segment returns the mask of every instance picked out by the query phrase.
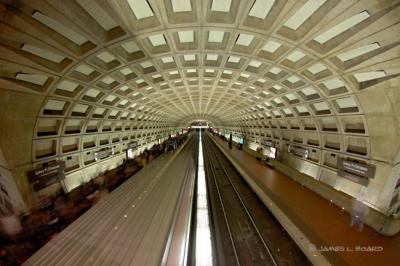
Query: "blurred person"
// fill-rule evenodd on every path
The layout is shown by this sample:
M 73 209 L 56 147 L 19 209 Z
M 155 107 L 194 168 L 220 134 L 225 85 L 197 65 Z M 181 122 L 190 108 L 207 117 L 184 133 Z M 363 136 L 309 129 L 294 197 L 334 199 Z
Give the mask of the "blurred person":
M 256 158 L 259 162 L 262 158 L 262 154 L 263 155 L 262 153 L 263 151 L 262 147 L 258 147 L 256 150 Z
M 358 229 L 358 231 L 362 231 L 364 226 L 364 222 L 363 222 L 368 214 L 370 208 L 359 200 L 355 198 L 352 201 L 351 219 L 350 224 L 349 226 L 352 227 L 355 225 L 357 225 Z
M 54 201 L 54 209 L 57 214 L 64 222 L 69 223 L 73 221 L 79 214 L 79 210 L 74 204 L 64 193 L 60 193 L 56 198 Z
M 22 231 L 22 227 L 19 219 L 18 214 L 13 205 L 9 197 L 8 192 L 5 186 L 0 182 L 1 198 L 0 213 L 0 233 L 3 237 L 11 239 L 16 239 L 18 235 Z
M 109 189 L 105 186 L 101 187 L 99 191 L 95 194 L 91 201 L 94 206 L 96 204 L 105 198 L 109 193 Z

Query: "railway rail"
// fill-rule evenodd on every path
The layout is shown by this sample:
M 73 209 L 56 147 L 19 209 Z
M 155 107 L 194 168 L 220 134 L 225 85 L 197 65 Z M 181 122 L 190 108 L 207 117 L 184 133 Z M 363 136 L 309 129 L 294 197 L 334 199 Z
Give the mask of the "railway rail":
M 311 265 L 308 260 L 264 205 L 218 149 L 209 137 L 204 134 L 203 142 L 204 150 L 204 158 L 210 201 L 211 217 L 213 226 L 214 244 L 215 255 L 219 265 Z

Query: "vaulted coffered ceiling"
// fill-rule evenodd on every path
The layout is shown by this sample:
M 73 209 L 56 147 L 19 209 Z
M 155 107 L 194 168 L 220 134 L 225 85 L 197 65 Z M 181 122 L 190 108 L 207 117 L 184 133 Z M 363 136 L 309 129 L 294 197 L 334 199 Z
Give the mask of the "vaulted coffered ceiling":
M 377 119 L 370 115 L 382 106 L 386 106 L 380 117 L 393 113 L 392 106 L 400 97 L 389 88 L 398 85 L 399 66 L 400 12 L 399 1 L 366 1 L 313 0 L 305 1 L 275 0 L 71 0 L 37 0 L 15 1 L 4 1 L 1 29 L 0 49 L 1 63 L 1 87 L 27 95 L 41 95 L 34 110 L 33 145 L 46 146 L 50 139 L 55 138 L 61 150 L 75 141 L 74 134 L 81 138 L 78 150 L 82 149 L 83 139 L 100 132 L 123 134 L 133 129 L 132 123 L 147 122 L 151 131 L 157 127 L 182 125 L 196 119 L 205 119 L 222 126 L 242 126 L 268 129 L 271 137 L 275 135 L 291 141 L 298 137 L 302 143 L 319 146 L 331 150 L 384 161 L 393 161 L 397 151 L 383 152 L 376 147 L 376 155 L 371 147 L 382 142 L 381 138 L 397 136 L 397 128 L 390 127 L 384 134 L 371 123 Z M 384 121 L 394 124 L 399 121 L 392 115 Z M 42 159 L 32 151 L 33 161 Z

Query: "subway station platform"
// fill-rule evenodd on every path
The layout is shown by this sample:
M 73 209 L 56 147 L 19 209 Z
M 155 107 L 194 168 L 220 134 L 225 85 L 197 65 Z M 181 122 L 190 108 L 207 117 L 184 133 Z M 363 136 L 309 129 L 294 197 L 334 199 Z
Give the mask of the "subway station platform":
M 390 237 L 382 236 L 366 225 L 361 232 L 356 226 L 350 226 L 351 218 L 349 214 L 330 202 L 282 173 L 263 164 L 248 153 L 241 150 L 228 148 L 228 143 L 215 136 L 214 141 L 262 200 L 279 221 L 314 264 L 321 265 L 327 263 L 334 265 L 399 265 L 400 235 Z

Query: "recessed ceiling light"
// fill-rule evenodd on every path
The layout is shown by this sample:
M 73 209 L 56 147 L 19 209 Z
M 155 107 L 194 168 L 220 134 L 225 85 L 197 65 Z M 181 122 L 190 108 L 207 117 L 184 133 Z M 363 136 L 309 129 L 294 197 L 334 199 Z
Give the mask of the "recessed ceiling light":
M 370 17 L 370 14 L 366 11 L 364 11 L 351 17 L 345 20 L 328 30 L 317 36 L 314 40 L 321 44 L 323 44 L 342 33 L 349 29 L 365 20 Z
M 297 82 L 301 80 L 299 77 L 292 75 L 294 76 L 289 77 L 287 80 L 292 83 L 292 84 Z
M 116 96 L 112 95 L 108 95 L 105 99 L 105 101 L 112 102 L 116 99 Z
M 158 35 L 153 35 L 148 37 L 148 38 L 153 46 L 155 47 L 159 46 L 166 45 L 166 41 L 163 34 L 156 34 Z
M 153 10 L 152 9 L 149 4 L 146 0 L 127 0 L 127 1 L 135 16 L 138 20 L 145 18 L 154 16 Z
M 121 73 L 126 76 L 127 75 L 128 75 L 134 72 L 129 68 L 124 68 L 120 70 Z
M 380 47 L 379 43 L 373 43 L 371 44 L 362 46 L 342 53 L 336 56 L 340 59 L 340 60 L 344 62 L 352 59 L 370 52 L 380 48 Z
M 194 61 L 196 59 L 195 54 L 185 54 L 184 56 L 184 60 L 187 61 Z
M 229 12 L 231 4 L 231 0 L 212 0 L 211 10 L 213 11 L 224 12 Z
M 291 53 L 291 54 L 287 56 L 287 59 L 293 62 L 296 62 L 303 58 L 305 55 L 305 54 L 297 50 L 296 50 Z
M 192 11 L 191 2 L 191 0 L 171 0 L 171 1 L 173 12 L 188 12 Z
M 109 63 L 115 60 L 115 57 L 108 52 L 107 51 L 103 51 L 105 52 L 100 53 L 97 55 L 95 56 L 104 62 L 107 63 Z
M 43 58 L 50 61 L 57 63 L 61 63 L 65 58 L 65 57 L 48 50 L 43 49 L 29 44 L 23 44 L 21 48 L 21 50 L 25 51 L 32 54 Z
M 62 90 L 73 92 L 79 85 L 76 83 L 71 81 L 65 80 L 64 80 L 56 87 Z
M 237 63 L 239 63 L 241 58 L 236 56 L 230 56 L 228 60 L 228 62 Z
M 32 17 L 37 20 L 44 24 L 55 31 L 62 35 L 76 44 L 80 46 L 87 42 L 87 38 L 65 26 L 52 18 L 49 17 L 37 11 L 33 13 Z
M 307 113 L 308 111 L 306 107 L 302 105 L 294 107 L 297 109 L 298 113 Z
M 218 55 L 216 54 L 208 54 L 207 53 L 206 60 L 211 61 L 216 61 L 218 59 Z
M 285 22 L 284 25 L 285 26 L 294 30 L 296 30 L 320 7 L 327 1 L 325 0 L 309 0 L 299 9 L 298 9 L 296 13 Z
M 84 94 L 90 97 L 96 98 L 100 93 L 101 92 L 95 89 L 91 88 Z
M 221 43 L 223 40 L 225 32 L 224 31 L 210 30 L 209 33 L 208 42 L 212 42 Z
M 336 102 L 341 109 L 346 108 L 357 107 L 357 103 L 356 102 L 352 96 L 345 98 L 337 99 Z
M 276 75 L 280 73 L 282 70 L 282 69 L 277 67 L 273 67 L 268 71 L 271 73 Z
M 313 65 L 306 70 L 310 71 L 313 75 L 314 73 L 314 75 L 323 71 L 327 69 L 328 68 L 324 65 L 320 63 L 318 63 Z
M 49 99 L 45 106 L 45 109 L 50 110 L 63 110 L 65 103 L 64 101 L 59 100 Z
M 262 64 L 262 62 L 255 60 L 251 60 L 249 64 L 249 66 L 251 66 L 257 68 L 261 66 Z
M 265 19 L 269 13 L 275 1 L 273 0 L 256 0 L 251 9 L 250 8 L 249 16 L 251 16 L 256 17 L 261 19 Z
M 34 84 L 41 86 L 43 86 L 46 82 L 48 80 L 48 76 L 41 75 L 37 74 L 33 74 L 17 73 L 15 77 L 16 79 Z
M 174 61 L 173 57 L 164 57 L 162 58 L 161 59 L 164 64 L 175 62 Z
M 194 32 L 192 31 L 182 31 L 178 32 L 179 41 L 182 43 L 189 43 L 194 41 Z
M 248 46 L 250 45 L 254 38 L 254 36 L 253 35 L 245 34 L 241 33 L 241 35 L 240 33 L 236 41 L 236 43 L 237 45 Z
M 94 72 L 94 69 L 87 65 L 82 64 L 75 68 L 75 71 L 79 72 L 87 76 Z
M 380 78 L 385 77 L 386 75 L 385 71 L 370 71 L 366 72 L 360 73 L 355 73 L 354 76 L 359 83 Z
M 153 65 L 150 61 L 146 61 L 139 64 L 143 67 L 141 68 L 146 68 L 154 66 Z
M 311 87 L 307 87 L 301 90 L 301 91 L 304 95 L 309 96 L 317 93 L 315 89 Z
M 281 48 L 281 43 L 270 40 L 270 41 L 267 42 L 262 48 L 262 50 L 270 53 L 274 53 L 280 46 Z
M 114 79 L 108 76 L 106 77 L 104 77 L 101 81 L 104 83 L 109 85 L 115 81 Z
M 130 54 L 135 52 L 140 51 L 140 50 L 136 43 L 132 41 L 124 43 L 121 45 L 125 50 L 126 52 Z

